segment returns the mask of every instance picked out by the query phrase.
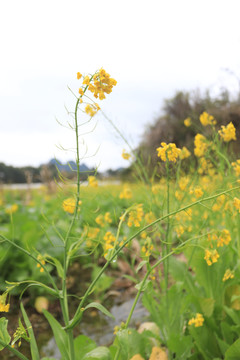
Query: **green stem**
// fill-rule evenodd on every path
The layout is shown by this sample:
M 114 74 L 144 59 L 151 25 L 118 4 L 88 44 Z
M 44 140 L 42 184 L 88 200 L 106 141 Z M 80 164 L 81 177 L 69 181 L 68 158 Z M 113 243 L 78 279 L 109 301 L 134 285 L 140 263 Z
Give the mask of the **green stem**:
M 165 263 L 164 261 L 164 274 L 165 282 L 166 290 L 165 288 L 166 298 L 166 312 L 167 320 L 169 317 L 168 296 L 168 283 L 169 265 L 169 261 L 168 256 Z M 166 162 L 167 180 L 167 212 L 169 215 L 170 211 L 170 179 L 169 168 L 169 164 L 168 157 Z M 166 241 L 165 247 L 166 245 L 166 250 L 165 255 L 167 255 L 168 254 L 170 250 L 169 239 L 170 219 L 168 216 L 167 221 L 167 225 L 165 241 Z M 167 321 L 167 324 L 169 324 L 169 321 Z

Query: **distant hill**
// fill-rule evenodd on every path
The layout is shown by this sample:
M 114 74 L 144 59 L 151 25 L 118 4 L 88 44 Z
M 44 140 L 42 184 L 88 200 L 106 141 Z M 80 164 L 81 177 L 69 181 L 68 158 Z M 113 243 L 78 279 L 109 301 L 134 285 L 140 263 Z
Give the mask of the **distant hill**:
M 59 160 L 54 158 L 49 161 L 48 165 L 53 166 L 53 165 L 57 167 L 59 171 L 64 172 L 70 172 L 73 170 L 77 170 L 77 166 L 76 162 L 75 162 L 71 160 L 64 164 L 62 164 Z M 79 167 L 80 171 L 81 172 L 85 172 L 94 171 L 94 169 L 91 169 L 83 163 L 82 165 L 81 163 Z

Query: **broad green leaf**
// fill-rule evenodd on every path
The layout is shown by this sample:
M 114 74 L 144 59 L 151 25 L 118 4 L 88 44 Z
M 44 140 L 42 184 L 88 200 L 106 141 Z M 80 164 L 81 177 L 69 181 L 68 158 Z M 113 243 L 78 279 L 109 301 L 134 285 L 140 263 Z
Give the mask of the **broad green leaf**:
M 38 353 L 38 348 L 35 337 L 32 327 L 31 323 L 24 308 L 23 304 L 21 301 L 20 307 L 23 317 L 30 339 L 30 346 L 31 350 L 32 360 L 40 360 L 39 351 Z
M 170 338 L 167 343 L 167 347 L 174 353 L 176 354 L 176 358 L 179 360 L 186 359 L 188 359 L 191 354 L 191 352 L 193 345 L 192 337 L 190 335 L 186 336 L 182 336 L 178 334 L 172 334 L 170 337 Z
M 101 304 L 96 302 L 93 302 L 89 304 L 85 307 L 84 311 L 85 310 L 89 308 L 95 308 L 97 309 L 107 316 L 113 318 L 111 319 L 115 319 L 113 315 L 102 305 Z
M 204 316 L 210 317 L 212 315 L 214 308 L 215 300 L 211 298 L 199 298 L 199 303 Z
M 220 349 L 222 353 L 223 356 L 225 353 L 229 347 L 229 346 L 225 341 L 221 339 L 216 335 L 216 338 Z
M 83 356 L 90 352 L 91 351 L 96 348 L 96 344 L 93 340 L 88 337 L 84 335 L 79 335 L 78 337 L 74 339 L 74 345 L 76 360 L 82 360 Z
M 120 347 L 120 354 L 119 359 L 123 360 L 127 359 L 131 359 L 135 354 L 140 354 L 145 357 L 145 342 L 143 341 L 144 337 L 143 335 L 138 333 L 136 330 L 132 329 L 124 329 L 117 332 L 116 338 L 113 345 Z
M 6 345 L 10 343 L 11 338 L 7 330 L 8 320 L 4 317 L 2 318 L 0 318 L 0 338 Z M 0 352 L 4 347 L 4 346 L 0 344 Z
M 109 349 L 106 347 L 101 346 L 87 353 L 82 359 L 83 360 L 111 360 L 111 355 Z
M 190 333 L 193 337 L 195 341 L 197 347 L 204 359 L 208 360 L 216 357 L 220 357 L 222 355 L 221 354 L 217 340 L 213 332 L 208 329 L 208 327 L 204 326 L 197 328 L 195 328 L 192 324 L 189 328 Z
M 234 333 L 231 329 L 231 326 L 227 323 L 225 322 L 221 322 L 221 328 L 222 334 L 224 341 L 226 341 L 230 346 L 233 342 L 234 337 Z
M 47 310 L 43 310 L 43 313 L 46 318 L 48 321 L 52 329 L 56 343 L 62 356 L 64 360 L 70 360 L 68 349 L 68 340 L 67 335 L 63 329 L 62 328 L 60 324 Z
M 63 278 L 64 274 L 64 271 L 62 265 L 59 260 L 54 257 L 48 255 L 47 258 L 51 259 L 54 263 L 57 270 L 58 274 L 60 278 Z
M 240 324 L 240 319 L 239 315 L 237 311 L 230 308 L 226 306 L 223 306 L 224 311 L 226 312 L 228 316 L 232 319 L 235 324 L 238 325 Z
M 240 358 L 240 339 L 238 339 L 229 347 L 225 354 L 225 360 L 239 360 Z

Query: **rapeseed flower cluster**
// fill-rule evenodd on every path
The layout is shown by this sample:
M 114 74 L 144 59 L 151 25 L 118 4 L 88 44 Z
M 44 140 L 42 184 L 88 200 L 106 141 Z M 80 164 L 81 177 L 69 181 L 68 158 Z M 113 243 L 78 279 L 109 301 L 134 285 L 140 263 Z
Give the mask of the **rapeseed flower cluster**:
M 122 192 L 120 193 L 119 198 L 122 199 L 131 199 L 133 195 L 131 190 L 129 186 L 125 185 Z
M 11 215 L 14 213 L 18 210 L 18 205 L 16 204 L 14 204 L 10 206 L 5 209 L 5 213 Z
M 222 279 L 223 282 L 227 281 L 229 279 L 233 279 L 234 277 L 234 272 L 229 269 L 227 269 L 224 274 L 223 278 Z
M 117 82 L 115 79 L 111 78 L 109 74 L 102 68 L 97 72 L 90 78 L 89 76 L 84 76 L 82 84 L 87 86 L 88 90 L 93 93 L 94 98 L 98 98 L 101 100 L 106 99 L 105 94 L 110 94 L 112 91 L 113 86 L 116 86 Z M 82 77 L 80 73 L 77 73 L 77 78 L 79 79 Z
M 153 184 L 151 189 L 153 194 L 155 195 L 159 193 L 161 189 L 161 185 L 157 184 L 154 185 Z
M 98 104 L 96 103 L 92 104 L 87 104 L 85 108 L 85 110 L 86 114 L 87 114 L 91 117 L 93 117 L 97 112 L 100 108 Z
M 127 223 L 128 226 L 131 227 L 134 225 L 136 227 L 140 227 L 140 222 L 141 222 L 144 215 L 143 209 L 143 205 L 142 204 L 138 204 L 135 208 L 135 209 L 130 211 Z
M 86 235 L 86 245 L 87 247 L 91 247 L 93 244 L 93 242 L 97 237 L 100 231 L 100 229 L 98 228 L 85 226 L 84 228 L 84 232 Z
M 204 112 L 200 115 L 199 119 L 201 123 L 203 126 L 212 125 L 216 125 L 216 121 L 213 116 L 207 113 L 208 112 Z
M 189 182 L 190 181 L 188 177 L 181 177 L 179 180 L 178 187 L 179 185 L 180 190 L 184 191 L 186 188 Z
M 95 220 L 98 225 L 102 227 L 106 226 L 108 224 L 112 223 L 112 221 L 111 217 L 110 212 L 106 212 L 105 215 L 101 214 L 97 216 Z
M 193 318 L 188 321 L 188 325 L 193 325 L 193 323 L 195 327 L 199 327 L 203 326 L 204 320 L 203 315 L 199 313 L 197 313 L 195 318 Z
M 97 188 L 98 187 L 98 183 L 96 177 L 94 176 L 89 176 L 88 178 L 89 186 L 92 187 Z
M 5 294 L 4 292 L 1 296 L 0 294 L 0 312 L 9 312 L 10 305 L 8 302 L 6 305 L 7 299 L 7 295 L 9 294 L 5 292 Z
M 240 198 L 239 200 L 236 196 L 233 201 L 233 203 L 234 207 L 239 211 L 240 214 Z
M 201 134 L 197 134 L 195 137 L 194 142 L 194 146 L 195 146 L 194 150 L 194 154 L 198 157 L 201 157 L 205 155 L 207 148 L 208 150 L 208 145 L 207 140 L 205 136 Z
M 220 234 L 218 238 L 217 245 L 217 247 L 224 247 L 222 246 L 227 245 L 229 244 L 231 240 L 231 236 L 229 230 L 225 229 L 223 229 Z
M 39 254 L 37 257 L 37 260 L 43 265 L 47 264 L 46 263 L 43 256 Z M 44 272 L 44 269 L 38 262 L 37 267 L 40 268 L 40 272 Z
M 186 127 L 190 127 L 192 123 L 191 119 L 192 118 L 188 117 L 184 120 L 184 124 Z
M 124 150 L 126 149 L 123 149 L 122 154 L 122 158 L 126 160 L 129 160 L 131 156 L 132 155 L 128 153 Z
M 62 206 L 64 211 L 70 214 L 73 214 L 75 210 L 76 206 L 76 200 L 73 198 L 68 198 L 63 201 Z M 80 201 L 79 200 L 78 205 L 81 205 L 82 203 L 82 201 Z
M 103 248 L 104 252 L 104 256 L 106 256 L 109 250 L 113 249 L 115 241 L 116 241 L 116 237 L 109 231 L 107 231 L 103 238 L 104 240 Z
M 177 158 L 180 156 L 181 150 L 182 149 L 177 148 L 175 144 L 173 143 L 165 144 L 167 143 L 163 142 L 162 141 L 161 146 L 156 149 L 158 153 L 157 156 L 161 158 L 162 161 L 166 162 L 168 158 L 168 161 L 176 162 Z
M 179 157 L 181 160 L 185 159 L 191 156 L 191 152 L 184 146 L 183 147 L 181 150 Z
M 232 162 L 231 165 L 232 165 L 234 170 L 237 177 L 240 176 L 240 159 L 236 160 L 236 162 Z
M 24 339 L 27 341 L 30 341 L 30 339 L 27 334 L 27 332 L 22 323 L 20 319 L 19 320 L 19 325 L 14 334 L 13 335 L 13 341 L 11 342 L 11 346 L 14 347 L 14 345 L 18 340 L 18 347 L 22 346 L 21 345 L 21 340 Z
M 198 186 L 192 189 L 190 189 L 189 193 L 190 195 L 194 194 L 196 197 L 198 199 L 202 197 L 204 193 L 203 192 L 200 186 Z
M 152 241 L 150 237 L 147 237 L 144 243 L 144 244 L 141 249 L 142 257 L 149 257 L 151 254 L 154 247 L 153 246 Z
M 212 250 L 206 249 L 205 251 L 205 255 L 204 260 L 206 260 L 208 266 L 211 266 L 212 264 L 217 262 L 219 257 L 220 257 L 220 256 L 216 249 Z
M 221 130 L 218 131 L 219 135 L 220 135 L 224 142 L 228 142 L 232 140 L 236 140 L 236 130 L 231 121 L 227 126 L 221 126 Z
M 199 162 L 199 164 L 198 173 L 202 175 L 203 174 L 205 173 L 211 175 L 209 176 L 213 176 L 215 174 L 215 170 L 214 170 L 212 162 L 204 157 L 200 157 Z

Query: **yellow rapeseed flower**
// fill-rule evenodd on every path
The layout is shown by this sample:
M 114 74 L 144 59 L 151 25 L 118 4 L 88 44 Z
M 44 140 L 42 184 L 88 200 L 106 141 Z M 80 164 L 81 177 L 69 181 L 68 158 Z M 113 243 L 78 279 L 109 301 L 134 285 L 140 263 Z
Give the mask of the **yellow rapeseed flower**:
M 124 150 L 126 149 L 123 149 L 122 154 L 122 158 L 126 160 L 130 160 L 129 159 L 131 156 L 132 155 L 128 153 Z
M 1 295 L 0 296 L 0 312 L 9 312 L 10 305 L 8 302 L 6 305 L 7 295 L 8 295 L 6 292 Z
M 236 196 L 233 201 L 233 203 L 234 207 L 239 211 L 240 214 L 240 198 L 239 200 Z
M 180 156 L 181 150 L 182 149 L 177 148 L 175 144 L 173 143 L 166 144 L 165 142 L 162 142 L 160 147 L 156 149 L 158 153 L 157 156 L 160 157 L 162 161 L 166 162 L 168 158 L 168 161 L 176 162 L 177 158 Z
M 218 239 L 217 246 L 218 247 L 224 247 L 222 246 L 227 245 L 229 244 L 231 240 L 231 236 L 229 230 L 225 229 L 223 229 L 220 234 Z
M 89 85 L 90 83 L 90 81 L 89 76 L 85 76 L 83 80 L 83 85 Z
M 98 186 L 98 184 L 97 180 L 95 176 L 89 176 L 88 179 L 89 185 L 90 187 L 94 187 L 97 188 Z
M 201 157 L 204 156 L 208 147 L 207 141 L 206 137 L 201 134 L 197 134 L 195 137 L 194 142 L 195 147 L 194 149 L 194 153 L 197 157 Z
M 223 140 L 225 141 L 223 142 L 228 142 L 232 140 L 236 140 L 236 130 L 231 121 L 227 126 L 221 126 L 221 130 L 218 131 L 218 132 Z
M 181 150 L 180 156 L 179 156 L 181 160 L 185 159 L 191 156 L 191 152 L 184 146 L 183 147 Z
M 83 75 L 79 72 L 77 72 L 77 79 L 79 80 L 82 76 Z
M 193 325 L 193 323 L 195 327 L 199 327 L 203 326 L 204 319 L 202 314 L 198 313 L 197 313 L 195 318 L 190 319 L 188 323 L 188 325 Z
M 70 213 L 68 214 L 73 214 L 75 210 L 76 204 L 76 200 L 73 198 L 68 198 L 63 201 L 62 206 L 64 211 Z
M 144 205 L 140 204 L 136 206 L 134 210 L 130 211 L 129 214 L 127 225 L 130 227 L 132 227 L 134 225 L 136 227 L 140 227 L 140 223 L 142 220 L 144 214 L 142 206 Z
M 240 176 L 240 159 L 236 160 L 236 162 L 232 162 L 231 165 L 232 165 L 234 170 L 237 177 Z
M 192 118 L 188 117 L 184 120 L 184 124 L 186 127 L 190 127 L 192 123 L 191 120 L 191 119 Z
M 105 225 L 104 218 L 105 217 L 101 214 L 97 216 L 95 220 L 98 225 L 102 227 L 106 226 Z
M 47 264 L 46 263 L 42 255 L 39 254 L 37 257 L 37 260 L 43 265 Z M 40 272 L 44 272 L 44 269 L 38 262 L 37 267 L 40 268 Z
M 211 125 L 215 125 L 216 123 L 216 121 L 213 116 L 207 113 L 208 112 L 204 112 L 200 115 L 199 119 L 202 125 L 204 126 Z
M 86 114 L 87 114 L 91 117 L 92 117 L 96 114 L 98 110 L 94 105 L 88 104 L 87 104 L 85 108 L 85 110 Z
M 131 190 L 129 186 L 125 185 L 122 192 L 120 193 L 119 198 L 122 199 L 128 199 L 132 198 L 133 195 Z
M 11 215 L 14 213 L 18 210 L 18 205 L 16 204 L 14 204 L 10 206 L 5 209 L 5 213 Z
M 220 257 L 220 256 L 217 251 L 216 249 L 212 250 L 210 250 L 206 249 L 205 251 L 205 255 L 204 260 L 206 260 L 208 266 L 211 266 L 212 264 L 217 262 L 219 257 Z
M 229 279 L 233 279 L 234 277 L 234 272 L 229 269 L 227 269 L 224 274 L 222 281 L 224 282 L 228 280 Z

